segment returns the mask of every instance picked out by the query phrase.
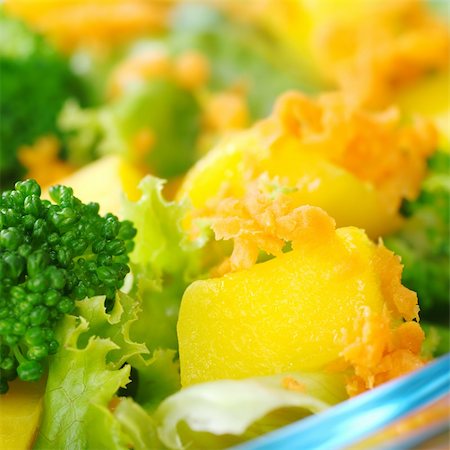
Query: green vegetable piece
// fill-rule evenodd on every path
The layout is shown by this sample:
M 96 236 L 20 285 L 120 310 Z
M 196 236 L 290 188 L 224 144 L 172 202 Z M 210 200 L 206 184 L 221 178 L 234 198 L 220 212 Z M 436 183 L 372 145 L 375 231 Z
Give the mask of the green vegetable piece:
M 43 373 L 43 367 L 39 362 L 35 361 L 25 361 L 18 366 L 17 371 L 19 378 L 24 381 L 36 381 L 40 379 Z
M 40 344 L 42 345 L 33 346 L 28 349 L 27 356 L 30 360 L 40 360 L 48 356 L 49 352 L 48 346 L 46 345 Z
M 127 403 L 132 403 L 133 414 L 138 414 L 140 418 L 139 424 L 135 422 L 131 431 L 122 416 L 119 420 L 109 406 L 112 402 L 116 405 L 118 400 L 115 396 L 118 390 L 125 387 L 129 381 L 130 367 L 126 362 L 134 356 L 148 353 L 146 346 L 131 341 L 128 334 L 129 325 L 137 318 L 140 303 L 125 294 L 119 292 L 111 313 L 106 313 L 104 306 L 104 297 L 94 297 L 86 301 L 76 302 L 75 316 L 64 316 L 56 328 L 56 339 L 60 341 L 61 347 L 55 355 L 51 357 L 44 401 L 46 405 L 36 441 L 33 449 L 37 450 L 53 448 L 72 448 L 75 441 L 79 449 L 119 449 L 124 450 L 128 448 L 145 449 L 138 444 L 142 437 L 154 431 L 146 427 L 151 423 L 150 417 L 130 398 Z M 159 442 L 146 448 L 162 448 Z
M 222 380 L 194 385 L 179 391 L 162 402 L 154 415 L 160 439 L 168 448 L 181 450 L 187 447 L 214 449 L 228 448 L 311 414 L 318 413 L 348 398 L 345 389 L 345 377 L 335 374 L 311 373 L 289 373 L 271 376 L 250 378 L 239 380 Z
M 138 289 L 143 301 L 143 312 L 140 320 L 132 326 L 131 334 L 138 341 L 143 341 L 152 352 L 158 348 L 177 350 L 176 326 L 179 307 L 184 290 L 192 280 L 200 275 L 202 258 L 200 248 L 201 244 L 188 239 L 181 225 L 187 206 L 179 203 L 166 201 L 162 195 L 163 181 L 154 177 L 146 176 L 139 185 L 142 192 L 141 198 L 136 202 L 126 202 L 124 206 L 124 216 L 133 222 L 138 232 L 135 240 L 136 246 L 130 256 L 133 272 L 137 274 L 138 282 Z

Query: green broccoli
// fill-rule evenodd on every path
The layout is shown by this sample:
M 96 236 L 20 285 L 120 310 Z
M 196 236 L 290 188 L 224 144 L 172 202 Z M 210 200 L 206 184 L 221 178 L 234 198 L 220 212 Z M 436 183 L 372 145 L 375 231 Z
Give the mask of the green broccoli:
M 112 213 L 100 218 L 98 203 L 84 204 L 74 196 L 71 188 L 58 185 L 50 188 L 50 195 L 55 203 L 40 199 L 41 188 L 35 180 L 28 180 L 15 183 L 15 190 L 2 192 L 0 203 L 0 394 L 8 391 L 8 382 L 17 377 L 25 381 L 36 381 L 43 375 L 45 358 L 58 350 L 58 343 L 55 339 L 54 329 L 63 315 L 71 313 L 77 300 L 105 294 L 106 302 L 113 302 L 117 290 L 122 286 L 124 278 L 129 271 L 128 254 L 133 248 L 136 231 L 130 221 L 120 222 Z
M 153 80 L 117 99 L 97 108 L 82 109 L 69 102 L 64 109 L 59 120 L 61 127 L 67 133 L 68 159 L 77 164 L 83 164 L 104 154 L 120 152 L 128 158 L 134 154 L 134 139 L 137 133 L 147 129 L 154 133 L 156 139 L 150 151 L 143 157 L 151 172 L 163 178 L 171 178 L 185 173 L 196 160 L 195 145 L 200 129 L 200 107 L 192 92 L 183 89 L 170 80 L 158 80 Z
M 403 281 L 406 286 L 418 293 L 422 320 L 429 323 L 449 327 L 450 299 L 450 206 L 450 155 L 446 153 L 437 151 L 429 161 L 429 175 L 424 181 L 421 193 L 416 200 L 405 204 L 402 210 L 407 219 L 405 224 L 399 232 L 385 239 L 385 244 L 396 253 L 400 255 L 404 264 Z
M 33 32 L 23 23 L 7 16 L 0 11 L 0 64 L 1 84 L 0 107 L 0 188 L 11 188 L 14 181 L 23 176 L 24 169 L 18 162 L 17 151 L 21 146 L 32 144 L 38 137 L 48 134 L 60 135 L 56 122 L 57 116 L 65 100 L 70 96 L 78 96 L 81 92 L 80 84 L 70 70 L 68 61 L 61 55 L 41 36 Z

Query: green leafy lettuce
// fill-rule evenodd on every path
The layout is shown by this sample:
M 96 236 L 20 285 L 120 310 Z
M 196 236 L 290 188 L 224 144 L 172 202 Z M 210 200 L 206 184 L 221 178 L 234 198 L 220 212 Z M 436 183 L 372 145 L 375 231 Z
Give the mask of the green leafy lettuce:
M 110 314 L 105 312 L 104 297 L 96 297 L 77 302 L 75 315 L 66 316 L 57 329 L 57 337 L 61 343 L 61 348 L 50 360 L 47 384 L 44 399 L 44 416 L 34 449 L 60 448 L 83 449 L 87 448 L 106 449 L 126 449 L 134 445 L 135 434 L 131 435 L 113 413 L 111 405 L 119 388 L 123 388 L 128 384 L 131 366 L 125 362 L 134 356 L 148 352 L 144 345 L 130 341 L 128 332 L 130 324 L 137 319 L 138 307 L 128 295 L 118 293 L 114 307 Z M 140 409 L 139 405 L 135 404 L 133 409 Z M 140 414 L 145 415 L 143 409 Z
M 119 421 L 124 431 L 130 438 L 130 440 L 133 444 L 133 449 L 136 450 L 164 449 L 164 447 L 157 437 L 156 430 L 156 425 L 152 417 L 145 412 L 143 410 L 136 402 L 129 398 L 123 398 L 118 404 L 113 413 L 115 418 Z
M 138 231 L 135 241 L 135 249 L 130 256 L 133 274 L 136 278 L 137 291 L 142 299 L 143 311 L 138 322 L 132 325 L 132 338 L 145 342 L 150 351 L 160 348 L 177 350 L 176 326 L 180 302 L 185 289 L 192 280 L 198 277 L 201 269 L 201 250 L 198 243 L 190 241 L 182 227 L 182 221 L 186 211 L 186 205 L 174 202 L 167 202 L 162 196 L 163 180 L 148 176 L 141 181 L 140 188 L 143 196 L 136 202 L 126 202 L 123 211 L 124 217 L 132 221 Z
M 198 449 L 224 448 L 255 437 L 270 431 L 311 414 L 320 412 L 347 398 L 344 386 L 344 378 L 337 374 L 293 373 L 289 374 L 234 380 L 223 380 L 199 384 L 186 388 L 166 399 L 159 407 L 154 416 L 159 437 L 164 444 L 171 449 L 193 448 Z M 285 380 L 289 381 L 295 388 L 287 389 Z

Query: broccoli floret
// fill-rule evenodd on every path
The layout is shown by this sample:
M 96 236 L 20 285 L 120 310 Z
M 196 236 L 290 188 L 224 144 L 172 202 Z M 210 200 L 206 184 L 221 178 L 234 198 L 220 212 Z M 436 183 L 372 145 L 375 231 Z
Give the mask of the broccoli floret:
M 72 313 L 76 300 L 104 294 L 107 301 L 112 302 L 128 271 L 129 253 L 133 248 L 136 231 L 130 221 L 119 221 L 113 214 L 107 214 L 103 217 L 99 216 L 99 205 L 95 203 L 84 204 L 74 196 L 71 188 L 58 185 L 50 188 L 50 195 L 54 202 L 40 199 L 41 189 L 35 180 L 26 180 L 15 184 L 15 190 L 2 192 L 0 203 L 0 394 L 8 391 L 8 382 L 17 377 L 25 381 L 36 381 L 42 376 L 46 357 L 57 352 L 58 343 L 55 339 L 54 329 L 64 314 Z
M 65 101 L 70 96 L 78 96 L 81 92 L 80 84 L 70 70 L 68 61 L 61 55 L 41 36 L 33 32 L 23 23 L 11 18 L 0 12 L 0 65 L 1 83 L 0 106 L 0 189 L 11 188 L 15 180 L 23 176 L 24 170 L 19 163 L 16 152 L 22 145 L 30 145 L 40 136 L 50 134 L 60 136 L 56 122 L 57 116 Z
M 196 160 L 195 147 L 200 129 L 200 107 L 192 93 L 177 86 L 172 80 L 153 80 L 148 83 L 117 99 L 98 108 L 82 109 L 68 102 L 61 115 L 60 123 L 67 136 L 68 158 L 76 164 L 85 163 L 103 154 L 122 152 L 124 156 L 129 158 L 136 154 L 135 147 L 136 136 L 143 130 L 149 130 L 156 138 L 149 152 L 144 152 L 142 158 L 153 174 L 163 178 L 170 178 L 184 174 Z M 176 123 L 176 134 L 172 129 Z
M 421 319 L 434 323 L 449 326 L 450 298 L 450 225 L 450 155 L 439 151 L 429 160 L 429 176 L 425 179 L 420 195 L 415 201 L 405 204 L 402 209 L 404 214 L 408 217 L 404 226 L 399 232 L 385 239 L 385 244 L 402 257 L 402 261 L 404 265 L 403 280 L 404 284 L 418 293 L 421 312 Z

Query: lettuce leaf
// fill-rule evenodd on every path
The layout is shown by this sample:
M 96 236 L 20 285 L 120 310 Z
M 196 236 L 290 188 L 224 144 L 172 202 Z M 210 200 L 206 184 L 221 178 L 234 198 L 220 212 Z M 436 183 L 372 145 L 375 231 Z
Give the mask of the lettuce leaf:
M 134 357 L 131 361 L 132 366 L 138 371 L 138 380 L 137 389 L 134 398 L 147 412 L 152 413 L 161 402 L 163 400 L 170 395 L 178 391 L 181 387 L 180 381 L 179 362 L 177 358 L 177 354 L 174 350 L 164 349 L 159 349 L 154 351 L 151 359 L 145 359 L 141 356 Z
M 130 366 L 125 366 L 119 369 L 109 367 L 106 361 L 107 353 L 119 347 L 110 340 L 97 337 L 92 337 L 85 348 L 80 348 L 77 342 L 81 335 L 89 329 L 89 323 L 82 317 L 67 316 L 58 329 L 57 336 L 62 344 L 58 352 L 50 361 L 48 378 L 44 401 L 44 415 L 35 449 L 59 448 L 83 449 L 88 447 L 89 441 L 89 431 L 91 427 L 99 433 L 103 431 L 116 441 L 114 448 L 126 448 L 126 442 L 119 428 L 113 426 L 107 433 L 105 427 L 110 420 L 107 406 L 114 395 L 120 387 L 125 387 L 129 380 Z M 90 408 L 97 408 L 96 418 L 93 423 Z
M 199 275 L 201 268 L 200 244 L 189 240 L 182 227 L 181 223 L 186 211 L 186 206 L 176 202 L 167 202 L 163 197 L 162 192 L 164 181 L 147 175 L 140 183 L 142 197 L 136 202 L 125 200 L 123 211 L 124 217 L 133 222 L 137 230 L 134 250 L 130 256 L 132 271 L 135 278 L 136 291 L 142 299 L 142 312 L 137 322 L 131 326 L 131 335 L 134 341 L 144 341 L 149 350 L 153 351 L 159 348 L 177 350 L 176 326 L 179 307 L 183 293 L 188 284 Z
M 166 446 L 172 449 L 197 448 L 224 448 L 255 437 L 311 414 L 317 413 L 347 398 L 344 385 L 344 378 L 339 375 L 312 373 L 305 374 L 294 373 L 237 380 L 223 380 L 199 384 L 186 388 L 166 399 L 159 407 L 154 416 L 157 423 L 159 437 Z M 285 387 L 290 384 L 293 388 Z
M 130 257 L 132 264 L 139 266 L 140 272 L 152 280 L 160 280 L 163 274 L 178 275 L 186 281 L 190 281 L 195 274 L 198 267 L 199 258 L 198 251 L 198 244 L 190 241 L 181 224 L 187 210 L 187 205 L 176 202 L 169 202 L 164 199 L 162 192 L 165 181 L 156 177 L 147 176 L 142 179 L 139 187 L 142 193 L 141 198 L 135 202 L 124 199 L 123 215 L 133 222 L 138 231 L 135 241 L 135 248 Z
M 135 402 L 129 398 L 125 398 L 120 401 L 113 414 L 132 441 L 134 450 L 162 449 L 163 447 L 157 436 L 156 429 L 156 425 L 152 418 Z
M 98 449 L 125 449 L 135 446 L 136 431 L 131 436 L 127 430 L 113 413 L 111 406 L 119 388 L 123 388 L 129 383 L 131 366 L 124 361 L 149 353 L 143 344 L 133 342 L 129 337 L 129 325 L 137 318 L 138 308 L 135 301 L 125 294 L 118 293 L 112 313 L 105 313 L 104 297 L 96 297 L 77 302 L 75 314 L 66 316 L 59 325 L 56 333 L 61 346 L 57 353 L 50 359 L 48 377 L 44 400 L 44 415 L 34 449 L 62 448 L 79 449 L 93 448 Z M 141 415 L 146 413 L 142 410 Z
M 110 351 L 107 355 L 107 361 L 116 367 L 120 367 L 128 361 L 135 355 L 150 354 L 145 344 L 138 343 L 130 339 L 130 327 L 136 321 L 141 310 L 140 302 L 126 294 L 119 291 L 112 311 L 107 313 L 104 307 L 104 296 L 96 297 L 82 301 L 77 303 L 77 313 L 89 323 L 89 327 L 84 334 L 80 337 L 79 344 L 81 345 L 93 336 L 100 336 L 103 338 L 108 338 L 115 343 L 118 348 Z

